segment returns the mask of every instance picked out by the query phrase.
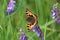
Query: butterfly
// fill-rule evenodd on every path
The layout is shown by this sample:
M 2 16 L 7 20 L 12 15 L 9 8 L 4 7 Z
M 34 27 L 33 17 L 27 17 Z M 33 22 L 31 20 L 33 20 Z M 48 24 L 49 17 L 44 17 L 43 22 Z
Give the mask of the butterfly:
M 42 38 L 42 40 L 44 40 L 44 37 L 42 33 L 40 28 L 39 27 L 38 23 L 37 16 L 34 14 L 28 9 L 26 9 L 26 13 L 27 21 L 27 26 L 29 31 L 32 30 L 35 32 L 37 32 L 37 36 Z
M 28 30 L 32 30 L 33 28 L 37 23 L 37 17 L 34 13 L 33 15 L 32 12 L 28 9 L 26 9 L 26 11 L 27 23 Z

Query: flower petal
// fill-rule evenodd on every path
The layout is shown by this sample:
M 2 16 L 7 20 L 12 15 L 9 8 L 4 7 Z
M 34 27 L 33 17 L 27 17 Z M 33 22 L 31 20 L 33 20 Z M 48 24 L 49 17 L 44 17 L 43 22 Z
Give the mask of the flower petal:
M 57 18 L 56 21 L 59 25 L 60 23 L 60 18 Z
M 20 37 L 21 40 L 27 40 L 27 36 L 26 38 L 25 34 L 21 34 Z
M 42 40 L 44 40 L 44 37 L 42 33 L 40 28 L 36 25 L 33 29 L 33 31 L 37 33 L 37 36 L 42 38 Z

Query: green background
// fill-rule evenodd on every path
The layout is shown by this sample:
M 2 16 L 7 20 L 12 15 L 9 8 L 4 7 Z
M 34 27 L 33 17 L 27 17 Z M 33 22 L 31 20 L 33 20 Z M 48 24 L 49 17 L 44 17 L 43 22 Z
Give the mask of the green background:
M 52 12 L 51 12 L 53 4 L 57 3 L 56 2 L 55 0 L 14 0 L 17 2 L 15 4 L 16 6 L 13 13 L 11 15 L 7 14 L 9 15 L 6 14 L 6 10 L 9 0 L 0 0 L 0 40 L 21 40 L 19 38 L 20 34 L 21 34 L 23 33 L 19 31 L 21 27 L 22 28 L 23 28 L 25 34 L 28 38 L 28 40 L 41 40 L 41 38 L 38 38 L 36 34 L 37 33 L 30 31 L 32 32 L 28 32 L 26 22 L 27 24 L 26 17 L 26 13 L 25 15 L 26 11 L 26 8 L 29 8 L 32 12 L 32 13 L 37 15 L 38 17 L 38 24 L 41 29 L 43 34 L 44 34 L 44 40 L 60 40 L 60 24 L 56 23 L 54 18 L 53 20 L 52 17 Z M 59 4 L 60 4 L 60 3 L 59 2 Z M 58 4 L 58 6 L 59 6 L 59 5 Z

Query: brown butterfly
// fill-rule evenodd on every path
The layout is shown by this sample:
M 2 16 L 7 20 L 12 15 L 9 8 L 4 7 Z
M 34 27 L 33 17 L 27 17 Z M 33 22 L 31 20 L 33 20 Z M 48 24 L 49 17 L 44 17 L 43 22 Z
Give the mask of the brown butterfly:
M 32 12 L 28 9 L 26 9 L 26 11 L 27 23 L 28 30 L 32 30 L 33 28 L 37 23 L 37 17 L 34 13 L 33 15 Z

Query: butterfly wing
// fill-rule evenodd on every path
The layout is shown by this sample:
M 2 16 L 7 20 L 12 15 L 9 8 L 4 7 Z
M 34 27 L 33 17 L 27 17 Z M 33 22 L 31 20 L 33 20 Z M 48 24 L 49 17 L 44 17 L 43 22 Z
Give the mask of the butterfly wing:
M 28 20 L 27 24 L 28 30 L 32 30 L 33 28 L 37 23 L 37 16 L 33 14 L 32 13 L 29 9 L 26 10 L 27 22 Z

